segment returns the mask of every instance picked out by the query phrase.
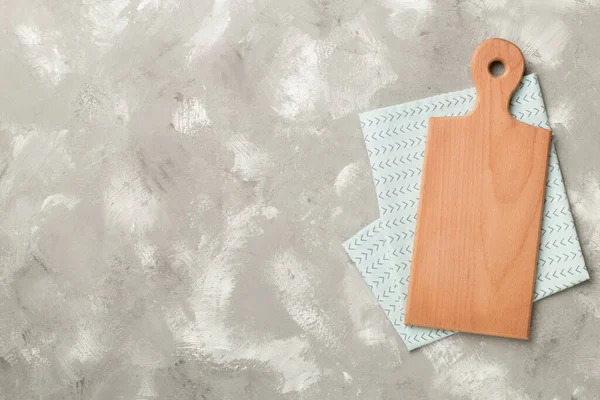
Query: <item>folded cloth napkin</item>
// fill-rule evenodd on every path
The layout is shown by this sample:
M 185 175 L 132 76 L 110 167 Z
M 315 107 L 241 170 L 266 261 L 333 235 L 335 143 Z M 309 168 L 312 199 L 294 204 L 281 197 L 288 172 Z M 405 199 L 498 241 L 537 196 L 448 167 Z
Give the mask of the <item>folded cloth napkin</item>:
M 342 245 L 359 270 L 375 297 L 409 350 L 417 348 L 455 333 L 451 331 L 404 325 L 404 318 L 415 229 L 428 120 L 434 116 L 458 116 L 467 114 L 475 104 L 476 93 L 474 88 L 362 113 L 359 116 L 377 193 L 380 218 L 362 229 Z M 554 140 L 551 145 L 541 233 L 541 237 L 535 284 L 534 302 L 589 279 L 568 201 L 558 161 Z M 510 102 L 510 111 L 514 118 L 529 124 L 550 129 L 537 76 L 533 74 L 522 79 Z

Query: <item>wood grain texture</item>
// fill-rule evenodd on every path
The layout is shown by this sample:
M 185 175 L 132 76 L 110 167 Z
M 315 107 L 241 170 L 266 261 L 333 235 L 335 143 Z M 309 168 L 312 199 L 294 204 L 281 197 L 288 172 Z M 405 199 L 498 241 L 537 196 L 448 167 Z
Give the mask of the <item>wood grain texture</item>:
M 491 39 L 482 43 L 475 51 L 472 60 L 472 72 L 477 91 L 477 100 L 474 109 L 467 116 L 431 118 L 429 124 L 408 296 L 405 324 L 524 339 L 529 336 L 533 292 L 551 132 L 516 121 L 509 113 L 509 100 L 523 75 L 524 59 L 518 47 L 503 39 Z M 497 78 L 488 71 L 490 63 L 497 60 L 503 62 L 506 71 Z

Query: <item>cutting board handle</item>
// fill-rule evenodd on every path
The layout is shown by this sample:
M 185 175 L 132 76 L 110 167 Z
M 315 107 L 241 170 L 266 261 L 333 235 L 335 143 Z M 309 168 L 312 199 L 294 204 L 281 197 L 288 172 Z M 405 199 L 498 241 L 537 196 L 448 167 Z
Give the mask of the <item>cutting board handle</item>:
M 498 38 L 493 38 L 485 41 L 479 45 L 473 54 L 471 65 L 473 79 L 476 87 L 477 95 L 477 101 L 472 113 L 479 112 L 483 112 L 487 114 L 496 113 L 501 109 L 502 113 L 510 117 L 509 106 L 509 102 L 513 92 L 522 78 L 524 71 L 524 58 L 519 48 L 514 44 L 506 40 Z M 504 66 L 504 73 L 499 76 L 494 76 L 490 70 L 490 66 L 495 61 L 500 61 Z

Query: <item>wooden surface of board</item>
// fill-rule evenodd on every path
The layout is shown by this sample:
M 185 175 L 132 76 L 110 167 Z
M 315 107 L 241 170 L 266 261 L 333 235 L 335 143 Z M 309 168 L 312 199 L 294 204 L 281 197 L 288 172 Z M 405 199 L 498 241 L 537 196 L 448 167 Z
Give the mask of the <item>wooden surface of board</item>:
M 532 303 L 551 131 L 516 121 L 509 113 L 509 100 L 523 75 L 524 59 L 518 47 L 503 39 L 489 39 L 481 44 L 474 53 L 471 66 L 477 93 L 476 105 L 470 113 L 462 117 L 436 117 L 429 120 L 427 139 L 405 320 L 405 324 L 524 339 L 529 336 Z M 488 67 L 495 61 L 503 62 L 505 70 L 502 76 L 493 76 Z

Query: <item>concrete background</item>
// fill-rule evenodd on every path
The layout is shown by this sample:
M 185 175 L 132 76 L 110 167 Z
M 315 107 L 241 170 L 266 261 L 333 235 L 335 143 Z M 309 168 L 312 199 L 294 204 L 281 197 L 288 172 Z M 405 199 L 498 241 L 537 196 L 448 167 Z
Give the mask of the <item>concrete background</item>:
M 395 0 L 214 0 L 3 0 L 0 11 L 0 399 L 599 399 L 600 393 L 600 160 L 599 156 L 600 2 L 595 0 L 473 1 Z M 356 112 L 472 86 L 468 61 L 477 43 L 495 35 L 518 43 L 527 57 L 527 72 L 539 73 L 572 206 L 592 280 L 535 304 L 531 339 L 527 342 L 460 334 L 409 354 L 340 246 L 345 239 L 377 216 L 376 201 Z

